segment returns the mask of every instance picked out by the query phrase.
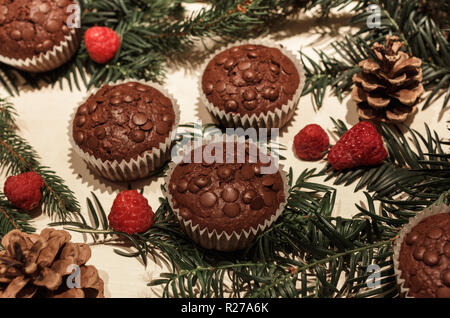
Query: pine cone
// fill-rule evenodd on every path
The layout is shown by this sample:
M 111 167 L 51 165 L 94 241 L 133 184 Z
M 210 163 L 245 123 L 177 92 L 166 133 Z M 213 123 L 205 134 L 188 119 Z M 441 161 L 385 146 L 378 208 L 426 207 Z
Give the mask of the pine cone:
M 29 298 L 33 297 L 56 298 L 103 298 L 104 284 L 95 267 L 85 265 L 91 256 L 91 250 L 86 244 L 70 243 L 71 237 L 68 232 L 51 229 L 44 229 L 40 235 L 24 233 L 18 230 L 14 230 L 5 235 L 1 241 L 5 249 L 0 252 L 0 298 Z M 67 271 L 72 264 L 80 266 L 80 288 L 70 288 L 66 282 L 72 271 Z
M 353 80 L 354 86 L 352 92 L 352 98 L 357 103 L 359 116 L 365 120 L 376 120 L 391 123 L 396 123 L 403 122 L 411 115 L 417 111 L 417 105 L 420 101 L 420 97 L 424 92 L 422 84 L 422 77 L 421 60 L 415 57 L 411 57 L 406 53 L 399 49 L 405 44 L 399 41 L 397 36 L 386 36 L 386 46 L 376 43 L 371 47 L 379 62 L 371 58 L 362 61 L 358 64 L 362 68 L 362 72 L 354 75 Z

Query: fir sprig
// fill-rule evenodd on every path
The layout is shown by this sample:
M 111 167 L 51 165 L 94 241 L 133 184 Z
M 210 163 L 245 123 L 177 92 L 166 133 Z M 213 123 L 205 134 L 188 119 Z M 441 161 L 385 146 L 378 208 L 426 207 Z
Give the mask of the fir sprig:
M 49 216 L 64 220 L 71 217 L 72 213 L 79 213 L 79 204 L 75 197 L 73 192 L 65 185 L 63 180 L 53 171 L 49 168 L 41 165 L 39 162 L 39 157 L 37 153 L 28 143 L 25 139 L 19 136 L 15 119 L 17 115 L 12 104 L 3 99 L 0 99 L 0 167 L 5 175 L 13 175 L 29 171 L 33 171 L 41 175 L 44 181 L 43 192 L 41 203 L 42 210 Z M 3 211 L 9 214 L 11 220 L 14 221 L 16 216 L 21 217 L 20 213 L 7 205 L 3 205 Z M 6 234 L 9 228 L 7 227 L 1 227 L 0 233 Z

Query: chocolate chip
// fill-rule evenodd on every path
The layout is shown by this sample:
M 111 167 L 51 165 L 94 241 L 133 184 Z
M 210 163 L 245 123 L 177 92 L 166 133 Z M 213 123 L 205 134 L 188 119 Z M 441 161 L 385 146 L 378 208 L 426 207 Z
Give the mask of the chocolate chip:
M 228 217 L 231 218 L 233 218 L 239 215 L 240 211 L 240 207 L 239 204 L 235 203 L 226 203 L 223 209 L 224 214 Z
M 238 103 L 234 100 L 228 100 L 227 102 L 226 100 L 225 107 L 226 111 L 231 112 L 236 111 L 238 108 Z
M 123 99 L 126 103 L 130 103 L 134 101 L 135 99 L 136 98 L 132 95 L 126 95 L 126 97 L 125 95 Z
M 50 33 L 55 33 L 59 31 L 62 25 L 62 23 L 61 22 L 57 20 L 51 19 L 52 20 L 48 20 L 45 25 L 45 29 Z
M 222 197 L 224 201 L 228 202 L 232 202 L 236 201 L 239 197 L 239 193 L 237 190 L 230 186 L 226 186 L 222 192 Z
M 273 185 L 275 180 L 274 176 L 272 175 L 264 175 L 262 178 L 262 184 L 267 187 L 269 187 Z
M 158 122 L 156 125 L 156 130 L 158 134 L 162 135 L 166 135 L 170 130 L 170 129 L 169 125 L 165 122 Z
M 256 51 L 252 51 L 247 54 L 248 57 L 254 59 L 252 58 L 256 58 L 259 57 L 259 53 Z
M 258 105 L 258 104 L 257 100 L 253 100 L 251 101 L 244 101 L 244 103 L 243 104 L 246 109 L 251 111 L 252 110 L 256 109 Z
M 279 70 L 280 71 L 278 66 L 272 63 L 269 66 L 269 70 L 275 74 L 277 74 L 275 75 L 279 74 Z
M 244 180 L 248 180 L 254 177 L 254 171 L 253 167 L 249 164 L 244 164 L 241 169 L 241 173 L 243 181 Z
M 191 214 L 189 210 L 187 209 L 180 209 L 180 216 L 185 219 L 189 219 L 191 216 Z
M 208 95 L 212 93 L 214 89 L 214 85 L 210 82 L 207 82 L 204 86 L 204 92 Z
M 146 125 L 141 126 L 140 128 L 145 131 L 149 131 L 153 129 L 153 125 L 152 121 L 148 120 L 145 124 Z
M 56 2 L 58 6 L 58 7 L 63 8 L 66 6 L 67 6 L 67 0 L 57 0 Z
M 96 148 L 99 144 L 99 143 L 98 139 L 94 136 L 90 135 L 92 136 L 89 136 L 87 142 L 87 146 L 92 150 Z
M 22 36 L 21 31 L 17 30 L 13 30 L 10 34 L 10 35 L 12 39 L 17 41 L 21 40 Z
M 437 298 L 450 298 L 450 288 L 446 287 L 441 287 L 437 289 L 436 294 Z
M 22 36 L 23 40 L 28 41 L 33 40 L 35 36 L 35 31 L 33 26 L 31 25 L 24 27 L 23 31 L 22 32 Z
M 65 34 L 69 34 L 70 32 L 69 26 L 68 28 L 66 25 L 63 25 L 61 28 L 62 32 Z
M 259 175 L 261 174 L 261 170 L 259 165 L 255 164 L 253 167 L 254 173 L 255 175 Z
M 256 77 L 256 73 L 254 71 L 250 70 L 246 70 L 243 74 L 243 76 L 244 80 L 248 82 L 252 82 L 255 78 Z
M 450 258 L 450 242 L 448 242 L 444 245 L 443 250 L 444 255 L 448 258 Z
M 183 193 L 187 191 L 188 187 L 188 181 L 185 179 L 181 179 L 183 180 L 179 180 L 176 186 L 177 191 L 181 193 Z
M 147 121 L 147 117 L 146 114 L 139 112 L 135 114 L 134 114 L 132 119 L 133 123 L 139 126 L 140 126 L 144 125 Z
M 267 206 L 272 206 L 274 205 L 276 201 L 276 197 L 275 193 L 271 191 L 266 191 L 268 192 L 264 192 L 263 197 L 264 204 Z
M 88 109 L 86 105 L 83 105 L 78 108 L 78 112 L 77 113 L 81 115 L 87 115 L 88 113 Z
M 259 210 L 263 208 L 264 204 L 264 202 L 261 196 L 257 196 L 257 197 L 253 199 L 250 205 L 251 209 L 255 210 Z
M 79 116 L 77 116 L 76 120 L 76 124 L 78 127 L 82 127 L 86 122 L 86 117 L 83 115 Z
M 120 97 L 113 97 L 112 99 L 111 97 L 110 104 L 113 105 L 119 105 L 121 102 L 122 101 Z
M 434 240 L 438 240 L 443 234 L 443 232 L 441 228 L 435 227 L 436 228 L 432 228 L 427 234 L 427 237 L 432 239 Z
M 426 251 L 425 247 L 421 246 L 417 246 L 419 247 L 416 247 L 413 253 L 413 257 L 417 260 L 419 261 L 423 259 L 424 254 Z
M 283 184 L 281 182 L 275 181 L 273 185 L 272 186 L 272 190 L 277 191 L 279 191 L 283 189 Z
M 431 266 L 435 265 L 439 263 L 439 255 L 437 252 L 433 251 L 426 251 L 423 255 L 423 260 L 427 265 Z
M 145 92 L 149 91 L 149 88 L 147 86 L 143 85 L 138 85 L 136 88 L 137 91 L 141 92 Z
M 224 91 L 225 91 L 226 87 L 226 83 L 223 81 L 218 81 L 215 86 L 215 90 L 220 93 Z
M 211 192 L 204 192 L 200 197 L 200 204 L 205 207 L 209 208 L 214 206 L 217 200 L 217 198 L 215 194 Z
M 205 176 L 200 176 L 195 179 L 195 183 L 198 187 L 202 188 L 205 187 L 210 184 L 211 180 L 209 177 Z
M 84 135 L 83 132 L 79 131 L 77 131 L 74 136 L 74 138 L 75 142 L 79 145 L 83 143 L 84 139 Z
M 248 61 L 245 61 L 238 64 L 238 69 L 242 71 L 247 70 L 251 67 L 252 63 Z
M 243 96 L 246 101 L 251 101 L 255 99 L 257 95 L 257 92 L 252 88 L 248 88 L 244 91 Z
M 48 39 L 49 40 L 46 40 L 42 43 L 43 47 L 44 50 L 46 51 L 50 50 L 53 46 L 53 42 L 52 41 Z
M 230 70 L 234 67 L 234 63 L 235 63 L 233 59 L 229 58 L 224 62 L 224 65 L 225 69 Z
M 189 183 L 188 189 L 191 193 L 195 193 L 194 194 L 198 192 L 201 189 L 192 181 L 190 182 Z
M 219 57 L 215 59 L 216 64 L 218 65 L 222 65 L 226 62 L 227 58 L 224 54 L 223 56 L 219 56 Z
M 97 108 L 97 103 L 93 102 L 89 104 L 88 107 L 88 111 L 90 114 L 95 112 Z
M 247 204 L 249 204 L 256 198 L 257 194 L 254 190 L 247 190 L 243 193 L 242 198 L 243 202 Z
M 419 239 L 420 235 L 415 231 L 413 231 L 406 236 L 406 241 L 405 239 L 406 244 L 411 245 L 413 245 Z
M 444 271 L 441 274 L 441 279 L 442 281 L 445 285 L 450 287 L 450 269 L 448 269 Z
M 226 166 L 220 166 L 217 171 L 217 175 L 222 179 L 228 179 L 230 177 L 232 173 L 232 169 L 230 167 Z
M 171 123 L 173 119 L 171 115 L 167 114 L 164 114 L 162 118 L 162 121 L 169 123 Z
M 139 143 L 143 142 L 145 139 L 145 132 L 139 129 L 136 129 L 132 131 L 130 137 L 134 142 Z
M 106 131 L 104 127 L 99 127 L 101 126 L 97 127 L 96 127 L 94 131 L 94 135 L 98 138 L 97 139 L 101 140 L 105 138 L 106 136 Z

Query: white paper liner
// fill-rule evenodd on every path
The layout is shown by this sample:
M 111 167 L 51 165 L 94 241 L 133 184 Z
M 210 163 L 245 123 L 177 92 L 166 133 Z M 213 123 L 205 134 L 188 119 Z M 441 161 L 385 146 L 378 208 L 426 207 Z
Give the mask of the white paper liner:
M 273 41 L 266 39 L 237 41 L 215 51 L 205 62 L 200 69 L 200 74 L 198 83 L 198 87 L 201 100 L 213 117 L 223 126 L 227 128 L 234 128 L 241 127 L 245 129 L 250 127 L 257 128 L 281 128 L 288 123 L 293 116 L 298 105 L 305 83 L 305 72 L 301 61 L 296 54 L 283 47 L 279 44 Z M 288 102 L 280 108 L 257 115 L 253 114 L 250 116 L 246 114 L 244 116 L 238 113 L 228 113 L 224 110 L 219 109 L 210 102 L 203 91 L 202 84 L 203 74 L 210 61 L 217 55 L 222 52 L 235 46 L 241 45 L 261 45 L 273 48 L 277 48 L 292 61 L 296 68 L 299 75 L 299 85 L 292 98 Z
M 402 272 L 399 267 L 399 259 L 401 246 L 405 237 L 406 237 L 415 226 L 428 217 L 438 214 L 445 213 L 450 213 L 450 206 L 444 205 L 434 205 L 427 208 L 409 220 L 409 223 L 405 225 L 399 233 L 399 236 L 396 240 L 393 249 L 393 255 L 394 271 L 396 278 L 397 284 L 400 290 L 400 296 L 407 298 L 415 298 L 409 295 L 409 288 L 405 287 L 405 279 L 402 278 Z
M 185 233 L 196 243 L 207 249 L 212 249 L 225 252 L 230 252 L 246 248 L 254 238 L 270 227 L 279 217 L 282 213 L 289 197 L 289 185 L 287 175 L 283 169 L 283 165 L 279 164 L 279 171 L 283 182 L 284 190 L 284 195 L 285 201 L 280 203 L 279 207 L 272 216 L 261 224 L 259 224 L 256 228 L 252 227 L 250 229 L 239 232 L 234 231 L 231 235 L 225 232 L 225 231 L 218 233 L 216 229 L 212 231 L 205 227 L 202 230 L 199 224 L 194 225 L 192 221 L 183 219 L 180 214 L 179 209 L 174 208 L 172 197 L 168 188 L 171 177 L 177 164 L 171 161 L 164 181 L 165 186 L 163 189 L 163 193 L 168 200 L 170 206 Z M 202 146 L 206 144 L 205 142 Z
M 0 55 L 0 62 L 10 65 L 18 69 L 30 72 L 46 72 L 57 68 L 69 61 L 75 54 L 81 42 L 82 29 L 72 28 L 70 33 L 64 37 L 64 41 L 55 46 L 50 50 L 32 58 L 18 59 L 11 58 Z
M 85 103 L 90 96 L 97 93 L 101 88 L 93 88 L 88 91 L 86 97 L 76 106 L 68 127 L 69 139 L 73 148 L 77 154 L 81 156 L 91 170 L 106 179 L 113 181 L 131 181 L 141 179 L 148 177 L 150 173 L 162 167 L 171 157 L 171 148 L 173 144 L 172 134 L 176 129 L 179 123 L 180 117 L 180 107 L 176 99 L 164 88 L 160 85 L 156 83 L 142 80 L 129 79 L 127 80 L 121 80 L 107 84 L 113 86 L 131 82 L 136 82 L 141 84 L 150 86 L 158 90 L 165 96 L 171 100 L 175 116 L 175 120 L 172 128 L 164 142 L 160 143 L 158 147 L 153 147 L 152 149 L 145 152 L 136 158 L 128 161 L 124 160 L 120 162 L 116 160 L 112 161 L 108 160 L 104 161 L 82 150 L 76 143 L 73 137 L 72 129 L 77 110 L 81 105 Z

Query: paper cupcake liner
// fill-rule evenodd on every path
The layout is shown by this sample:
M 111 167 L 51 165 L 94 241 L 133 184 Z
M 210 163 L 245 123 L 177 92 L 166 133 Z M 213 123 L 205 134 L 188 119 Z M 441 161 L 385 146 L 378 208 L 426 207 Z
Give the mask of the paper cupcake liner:
M 78 108 L 87 101 L 90 96 L 97 93 L 100 88 L 93 88 L 89 90 L 85 98 L 76 106 L 71 118 L 69 125 L 69 138 L 72 146 L 75 151 L 86 163 L 93 172 L 111 181 L 131 181 L 141 179 L 148 177 L 150 173 L 162 167 L 171 157 L 171 150 L 173 143 L 172 135 L 179 123 L 180 117 L 180 107 L 176 99 L 167 90 L 157 83 L 139 80 L 130 79 L 117 81 L 109 84 L 113 86 L 130 82 L 136 82 L 153 87 L 158 90 L 171 100 L 175 114 L 175 119 L 173 128 L 164 142 L 160 143 L 158 147 L 154 147 L 138 156 L 136 159 L 118 161 L 102 160 L 82 150 L 76 143 L 72 135 L 73 124 Z
M 405 225 L 399 233 L 399 236 L 396 240 L 393 249 L 393 254 L 394 272 L 396 277 L 396 281 L 400 292 L 400 296 L 407 298 L 415 298 L 409 295 L 409 288 L 405 287 L 405 279 L 402 278 L 402 272 L 399 267 L 399 259 L 401 246 L 405 237 L 409 234 L 412 229 L 423 220 L 431 216 L 442 213 L 450 213 L 450 206 L 444 205 L 434 205 L 427 208 L 409 220 L 409 223 Z
M 53 49 L 31 58 L 21 59 L 16 59 L 3 56 L 0 55 L 0 62 L 7 64 L 24 71 L 33 72 L 46 72 L 58 68 L 70 60 L 75 54 L 81 42 L 81 37 L 82 33 L 81 29 L 72 28 L 69 35 L 66 35 L 63 41 L 58 45 L 53 47 Z
M 281 128 L 287 124 L 293 116 L 298 105 L 305 83 L 305 72 L 301 60 L 292 52 L 273 41 L 264 39 L 266 40 L 237 41 L 215 51 L 205 62 L 200 69 L 201 71 L 199 78 L 198 87 L 201 100 L 211 114 L 223 127 L 230 128 L 236 128 L 241 127 L 245 129 L 250 128 Z M 262 45 L 268 47 L 277 48 L 292 61 L 296 68 L 299 75 L 299 85 L 295 93 L 288 103 L 277 109 L 265 113 L 248 115 L 242 115 L 238 113 L 228 113 L 224 110 L 219 109 L 210 102 L 203 91 L 202 84 L 203 73 L 211 60 L 218 54 L 232 47 L 242 45 Z
M 285 201 L 281 203 L 279 207 L 271 217 L 256 227 L 252 227 L 247 230 L 243 230 L 239 232 L 234 231 L 233 233 L 229 234 L 224 231 L 219 233 L 215 228 L 212 232 L 207 228 L 201 228 L 199 224 L 194 225 L 192 220 L 186 220 L 181 217 L 179 209 L 174 208 L 172 196 L 168 188 L 169 183 L 174 170 L 177 164 L 171 161 L 164 181 L 165 186 L 163 189 L 163 193 L 168 200 L 170 206 L 185 233 L 196 243 L 207 249 L 212 249 L 225 252 L 230 252 L 246 248 L 251 243 L 254 238 L 269 228 L 277 220 L 284 210 L 289 194 L 289 185 L 287 175 L 282 165 L 279 165 L 279 170 L 284 186 L 284 193 Z M 206 144 L 205 142 L 202 146 Z

